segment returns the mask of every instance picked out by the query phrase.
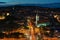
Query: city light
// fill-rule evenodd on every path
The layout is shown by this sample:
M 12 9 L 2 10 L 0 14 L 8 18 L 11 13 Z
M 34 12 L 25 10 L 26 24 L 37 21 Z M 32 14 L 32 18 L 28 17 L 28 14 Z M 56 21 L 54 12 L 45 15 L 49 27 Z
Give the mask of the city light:
M 58 22 L 60 22 L 60 16 L 57 17 Z
M 0 16 L 0 20 L 1 20 L 5 19 L 5 16 Z
M 55 17 L 59 23 L 60 21 L 60 15 L 54 15 L 54 19 Z
M 7 13 L 7 16 L 11 15 L 9 14 L 11 13 Z
M 26 40 L 55 40 L 55 38 L 57 38 L 60 35 L 60 30 L 57 30 L 57 29 L 60 29 L 60 25 L 55 25 L 55 24 L 60 24 L 59 21 L 60 21 L 60 15 L 58 15 L 58 11 L 57 12 L 53 11 L 54 9 L 53 10 L 49 8 L 47 9 L 47 8 L 41 8 L 41 7 L 38 7 L 36 6 L 36 7 L 33 6 L 33 7 L 30 8 L 30 7 L 25 7 L 24 5 L 23 7 L 19 6 L 16 7 L 16 6 L 14 6 L 10 8 L 11 7 L 1 8 L 1 10 L 0 10 L 0 30 L 1 32 L 0 32 L 0 38 L 1 38 L 1 34 L 4 34 L 2 35 L 5 40 L 14 40 L 15 39 L 15 40 L 23 40 L 25 38 Z M 57 36 L 54 35 L 56 34 Z M 6 37 L 7 39 L 5 39 Z M 57 19 L 55 20 L 55 19 Z M 52 35 L 52 34 L 54 34 Z M 15 38 L 13 39 L 13 38 Z M 52 11 L 51 11 L 52 10 Z M 56 13 L 57 13 L 57 14 Z M 4 19 L 4 20 L 3 19 Z M 59 28 L 58 28 L 59 27 Z M 1 30 L 2 30 L 2 31 Z M 59 33 L 59 34 L 58 33 Z M 12 38 L 12 39 L 11 38 Z M 53 39 L 54 38 L 54 39 Z
M 54 15 L 54 18 L 57 18 L 58 15 Z

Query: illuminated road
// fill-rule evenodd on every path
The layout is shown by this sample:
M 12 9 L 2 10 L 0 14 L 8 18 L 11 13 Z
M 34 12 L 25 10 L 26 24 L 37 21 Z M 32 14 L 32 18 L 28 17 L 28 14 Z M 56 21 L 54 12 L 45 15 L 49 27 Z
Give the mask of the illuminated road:
M 1 40 L 28 40 L 25 38 L 2 38 L 4 39 L 0 39 Z M 60 37 L 59 39 L 55 37 L 54 38 L 44 37 L 43 40 L 60 40 Z
M 60 38 L 54 37 L 53 38 L 49 37 L 44 37 L 43 40 L 60 40 Z
M 26 38 L 2 38 L 4 39 L 0 39 L 1 40 L 26 40 Z

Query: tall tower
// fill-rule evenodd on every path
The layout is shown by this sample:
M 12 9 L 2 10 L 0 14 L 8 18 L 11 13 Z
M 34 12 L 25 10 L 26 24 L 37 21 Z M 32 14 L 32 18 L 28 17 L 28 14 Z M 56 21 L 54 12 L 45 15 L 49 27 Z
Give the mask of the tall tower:
M 36 27 L 38 25 L 39 17 L 37 13 L 36 16 Z

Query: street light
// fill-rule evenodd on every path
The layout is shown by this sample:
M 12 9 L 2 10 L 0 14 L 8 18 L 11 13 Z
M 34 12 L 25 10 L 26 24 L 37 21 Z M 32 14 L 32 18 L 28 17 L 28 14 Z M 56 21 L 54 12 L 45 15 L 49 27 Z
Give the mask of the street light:
M 9 14 L 11 13 L 7 13 L 7 16 L 11 15 Z

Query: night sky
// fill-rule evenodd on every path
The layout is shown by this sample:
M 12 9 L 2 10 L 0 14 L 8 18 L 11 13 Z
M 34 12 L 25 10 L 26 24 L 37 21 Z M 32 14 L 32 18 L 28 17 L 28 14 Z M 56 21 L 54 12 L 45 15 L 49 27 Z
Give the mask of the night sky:
M 60 0 L 0 0 L 0 2 L 5 2 L 10 3 L 8 2 L 13 3 L 17 3 L 26 4 L 24 3 L 32 4 L 30 3 L 37 4 L 35 3 L 40 4 L 51 3 L 60 3 Z
M 47 4 L 49 5 L 39 5 L 42 7 L 49 7 L 54 8 L 52 7 L 59 8 L 60 8 L 60 0 L 0 0 L 0 8 L 2 6 L 7 6 L 20 4 Z M 5 3 L 1 3 L 2 2 L 7 2 Z M 51 4 L 52 2 L 52 5 L 49 4 Z M 57 3 L 59 4 L 54 4 Z

